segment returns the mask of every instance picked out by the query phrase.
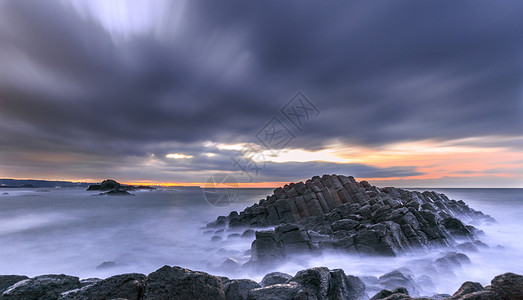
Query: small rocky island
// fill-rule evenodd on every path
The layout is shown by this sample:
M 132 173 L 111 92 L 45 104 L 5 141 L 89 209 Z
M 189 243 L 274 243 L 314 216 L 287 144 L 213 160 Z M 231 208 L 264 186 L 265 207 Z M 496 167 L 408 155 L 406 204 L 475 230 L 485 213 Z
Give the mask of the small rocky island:
M 112 179 L 108 179 L 98 184 L 93 184 L 88 186 L 87 191 L 103 191 L 98 195 L 121 195 L 119 196 L 134 195 L 129 192 L 139 189 L 145 189 L 152 190 L 156 188 L 148 186 L 141 186 L 123 185 L 116 181 Z

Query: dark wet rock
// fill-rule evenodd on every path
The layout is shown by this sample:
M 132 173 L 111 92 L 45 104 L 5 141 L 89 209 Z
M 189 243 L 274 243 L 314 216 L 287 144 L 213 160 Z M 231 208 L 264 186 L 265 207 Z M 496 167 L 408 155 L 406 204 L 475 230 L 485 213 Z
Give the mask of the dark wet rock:
M 281 284 L 286 283 L 293 277 L 290 275 L 285 273 L 277 272 L 272 272 L 265 275 L 260 283 L 261 286 L 264 287 L 276 284 Z
M 260 265 L 264 265 L 269 266 L 274 263 L 282 260 L 284 255 L 280 240 L 276 235 L 274 231 L 268 230 L 266 231 L 256 231 L 256 238 L 253 242 L 251 248 L 251 255 L 253 262 L 254 262 Z
M 87 191 L 97 191 L 101 190 L 101 185 L 99 184 L 92 184 L 94 185 L 89 185 L 87 189 Z
M 407 289 L 403 287 L 399 287 L 392 290 L 383 290 L 379 292 L 369 300 L 376 300 L 380 299 L 393 300 L 407 299 L 411 299 L 411 298 Z
M 472 233 L 459 219 L 451 217 L 452 218 L 447 218 L 442 221 L 442 224 L 452 236 L 460 238 L 468 238 L 472 236 Z
M 514 300 L 510 298 L 505 299 L 501 298 L 498 294 L 490 290 L 486 289 L 486 290 L 476 292 L 462 296 L 463 297 L 455 298 L 458 300 Z M 514 298 L 517 299 L 522 299 L 520 298 Z
M 185 268 L 164 266 L 146 277 L 145 284 L 145 299 L 155 300 L 180 299 L 225 299 L 225 296 L 221 279 L 203 272 L 192 271 Z
M 283 300 L 294 299 L 300 290 L 300 286 L 295 282 L 291 282 L 286 284 L 277 284 L 269 286 L 253 289 L 248 292 L 248 300 Z
M 335 269 L 330 271 L 330 276 L 328 296 L 327 299 L 340 299 L 355 300 L 364 298 L 368 298 L 365 293 L 366 288 L 364 282 L 358 277 L 350 275 L 346 276 L 343 270 L 339 269 Z
M 108 180 L 104 180 L 101 184 L 101 190 L 108 190 L 119 189 L 121 186 L 121 184 L 117 182 L 116 181 L 111 179 L 106 179 Z
M 463 283 L 459 289 L 458 291 L 453 294 L 451 299 L 458 299 L 461 297 L 465 296 L 465 295 L 484 290 L 483 286 L 480 283 L 468 281 L 464 283 Z
M 370 300 L 374 300 L 383 299 L 393 294 L 392 293 L 390 290 L 381 290 L 381 291 L 374 295 Z
M 142 298 L 144 291 L 144 281 L 146 276 L 142 274 L 132 273 L 128 274 L 125 274 L 113 276 L 103 280 L 97 281 L 96 283 L 88 285 L 78 289 L 62 293 L 59 299 L 62 300 L 100 300 L 121 298 L 131 300 L 138 300 Z
M 61 293 L 81 287 L 78 277 L 76 277 L 60 274 L 62 275 L 44 275 L 20 281 L 8 288 L 2 295 L 2 299 L 20 299 L 29 300 L 36 299 L 40 300 L 47 299 L 58 299 Z
M 239 279 L 237 280 L 231 280 L 227 282 L 224 286 L 225 295 L 225 299 L 230 300 L 245 300 L 248 298 L 248 294 L 250 290 L 262 287 L 258 283 L 252 280 L 246 279 Z
M 491 282 L 491 290 L 499 295 L 503 299 L 523 299 L 523 276 L 517 274 L 511 273 L 506 273 L 495 277 Z
M 324 267 L 318 267 L 305 270 L 299 271 L 294 277 L 290 279 L 290 282 L 296 282 L 305 289 L 309 290 L 311 294 L 315 295 L 319 299 L 326 299 L 329 291 L 330 272 L 328 268 Z
M 110 195 L 123 196 L 134 195 L 128 192 L 136 189 L 136 187 L 128 185 L 123 185 L 111 179 L 107 179 L 100 184 L 94 184 L 89 186 L 87 190 L 90 191 L 103 191 L 106 193 L 101 193 L 98 195 Z M 149 187 L 143 187 L 146 188 L 153 189 L 155 188 Z
M 29 278 L 29 277 L 21 275 L 0 275 L 0 295 L 11 286 L 15 284 L 16 283 Z M 1 299 L 1 295 L 0 297 Z
M 210 239 L 214 242 L 217 242 L 222 240 L 222 237 L 218 236 L 214 236 Z
M 239 213 L 233 212 L 227 216 L 219 216 L 215 222 L 209 223 L 208 227 L 224 227 L 235 225 L 254 228 L 275 227 L 272 242 L 266 233 L 254 238 L 264 240 L 251 245 L 256 248 L 252 252 L 258 256 L 252 259 L 256 261 L 261 257 L 276 257 L 279 261 L 290 254 L 331 250 L 351 253 L 355 252 L 373 255 L 394 256 L 413 248 L 426 249 L 433 247 L 452 247 L 457 244 L 456 239 L 474 240 L 479 231 L 472 226 L 464 224 L 462 220 L 477 223 L 490 220 L 487 216 L 469 207 L 462 201 L 451 200 L 443 194 L 427 191 L 422 193 L 389 187 L 380 189 L 365 182 L 357 182 L 352 176 L 325 175 L 314 177 L 304 183 L 292 183 L 274 190 L 273 194 Z M 269 253 L 263 254 L 261 248 L 267 249 Z

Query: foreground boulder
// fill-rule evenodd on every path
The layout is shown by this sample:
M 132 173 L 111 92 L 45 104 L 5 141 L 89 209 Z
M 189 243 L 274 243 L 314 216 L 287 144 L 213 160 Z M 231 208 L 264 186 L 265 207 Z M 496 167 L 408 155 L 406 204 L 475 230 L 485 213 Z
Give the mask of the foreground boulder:
M 260 283 L 262 287 L 278 284 L 283 284 L 289 281 L 292 277 L 291 275 L 285 273 L 277 272 L 272 272 L 270 273 L 265 275 Z
M 272 230 L 258 231 L 252 247 L 252 260 L 260 265 L 284 259 L 289 254 L 318 251 L 326 249 L 374 255 L 393 256 L 412 248 L 423 249 L 433 247 L 455 247 L 461 239 L 467 242 L 474 241 L 481 232 L 470 225 L 465 225 L 463 221 L 478 222 L 495 222 L 491 217 L 469 207 L 462 201 L 451 200 L 443 194 L 427 191 L 422 193 L 389 187 L 381 189 L 364 181 L 358 182 L 351 176 L 325 175 L 321 177 L 316 176 L 306 182 L 294 183 L 275 189 L 273 194 L 239 213 L 233 212 L 227 216 L 219 216 L 215 222 L 208 224 L 208 228 L 220 230 L 226 228 L 233 229 L 239 227 L 276 227 Z
M 252 280 L 246 279 L 239 279 L 237 280 L 231 280 L 226 283 L 224 287 L 225 297 L 226 300 L 245 300 L 248 298 L 248 294 L 250 290 L 261 287 L 261 285 L 256 282 Z
M 125 274 L 113 276 L 106 279 L 98 281 L 92 284 L 87 285 L 81 288 L 63 293 L 62 294 L 59 299 L 62 300 L 99 300 L 120 298 L 130 300 L 139 300 L 143 296 L 144 288 L 145 275 L 142 274 L 133 273 L 129 274 Z
M 129 300 L 168 299 L 194 299 L 211 300 L 216 299 L 285 300 L 289 299 L 342 300 L 352 300 L 369 299 L 366 293 L 366 286 L 359 277 L 347 275 L 340 269 L 330 270 L 323 266 L 300 271 L 293 277 L 283 273 L 269 273 L 264 277 L 265 286 L 248 279 L 230 279 L 177 267 L 165 266 L 148 275 L 132 273 L 113 276 L 103 280 L 92 278 L 79 281 L 77 277 L 62 275 L 45 275 L 19 281 L 10 286 L 0 297 L 0 299 L 49 300 L 82 299 L 125 299 Z M 511 273 L 506 273 L 495 277 L 489 286 L 483 287 L 479 283 L 465 282 L 453 296 L 440 294 L 421 298 L 410 298 L 413 296 L 407 288 L 395 285 L 409 284 L 404 275 L 391 272 L 381 277 L 367 280 L 375 284 L 382 279 L 400 278 L 394 283 L 390 283 L 390 289 L 382 289 L 370 299 L 383 299 L 389 300 L 398 299 L 428 299 L 467 300 L 475 299 L 510 300 L 523 299 L 523 276 Z M 7 284 L 25 276 L 0 276 L 0 283 Z
M 211 300 L 218 299 L 225 299 L 224 287 L 220 278 L 201 272 L 193 271 L 179 267 L 173 267 L 165 266 L 148 275 L 145 280 L 145 299 L 152 300 L 179 300 L 202 299 L 207 299 Z
M 67 291 L 79 288 L 81 287 L 79 278 L 61 274 L 63 275 L 44 275 L 20 281 L 8 288 L 2 295 L 1 299 L 14 299 L 35 300 L 54 299 L 58 299 L 61 293 Z
M 338 299 L 355 300 L 365 298 L 365 285 L 358 277 L 352 276 L 346 276 L 343 270 L 339 269 L 331 270 L 325 267 L 318 267 L 300 271 L 285 283 L 274 284 L 251 290 L 248 295 L 248 299 L 254 300 L 267 299 L 316 299 L 320 300 L 333 299 Z

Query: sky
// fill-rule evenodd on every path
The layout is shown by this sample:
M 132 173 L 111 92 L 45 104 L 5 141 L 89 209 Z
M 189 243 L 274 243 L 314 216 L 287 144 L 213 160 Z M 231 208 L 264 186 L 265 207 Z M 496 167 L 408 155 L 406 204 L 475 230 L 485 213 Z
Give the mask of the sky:
M 383 1 L 202 1 L 0 0 L 0 178 L 28 178 L 95 182 L 109 177 L 125 183 L 200 185 L 218 178 L 237 182 L 246 187 L 274 187 L 324 174 L 345 174 L 382 186 L 417 187 L 523 187 L 523 1 Z

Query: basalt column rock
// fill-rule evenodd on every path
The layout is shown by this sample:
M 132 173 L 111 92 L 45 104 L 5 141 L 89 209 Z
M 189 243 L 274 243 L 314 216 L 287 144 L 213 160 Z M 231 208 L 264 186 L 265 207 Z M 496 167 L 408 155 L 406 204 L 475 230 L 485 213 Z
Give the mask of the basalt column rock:
M 481 232 L 465 222 L 495 222 L 491 217 L 469 207 L 462 201 L 451 200 L 445 195 L 430 191 L 420 192 L 389 187 L 379 188 L 365 181 L 357 182 L 352 176 L 324 175 L 322 177 L 316 176 L 305 182 L 292 183 L 276 189 L 273 194 L 232 217 L 218 217 L 217 221 L 208 225 L 209 228 L 224 229 L 243 226 L 257 229 L 265 227 L 275 227 L 275 229 L 259 231 L 252 246 L 253 260 L 259 262 L 268 261 L 274 258 L 279 260 L 293 253 L 300 253 L 328 249 L 377 255 L 393 256 L 411 249 L 424 249 L 434 247 L 455 247 L 460 239 L 473 244 Z

